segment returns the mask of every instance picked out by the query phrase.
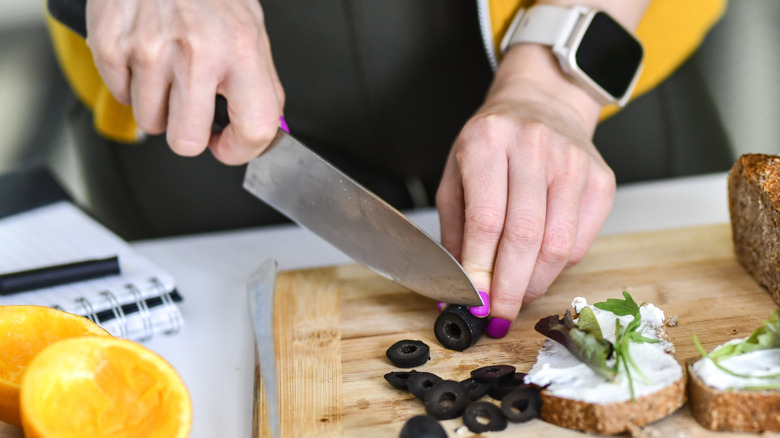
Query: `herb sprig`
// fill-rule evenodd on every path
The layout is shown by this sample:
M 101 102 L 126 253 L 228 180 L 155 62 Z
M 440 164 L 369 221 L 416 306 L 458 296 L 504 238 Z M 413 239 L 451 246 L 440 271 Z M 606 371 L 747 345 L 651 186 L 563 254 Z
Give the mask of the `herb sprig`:
M 642 372 L 638 365 L 631 356 L 629 347 L 631 343 L 657 343 L 661 340 L 644 337 L 639 330 L 641 326 L 641 316 L 640 307 L 633 299 L 627 291 L 623 291 L 624 299 L 608 299 L 604 302 L 595 303 L 593 306 L 599 309 L 611 312 L 618 316 L 625 316 L 630 315 L 634 317 L 626 326 L 622 326 L 620 319 L 616 319 L 616 338 L 614 346 L 616 360 L 614 365 L 616 374 L 621 367 L 625 370 L 629 385 L 630 392 L 632 400 L 635 400 L 634 381 L 632 374 L 634 371 L 645 383 L 649 382 L 647 378 Z
M 747 338 L 739 342 L 728 344 L 710 353 L 703 348 L 696 335 L 692 332 L 692 337 L 694 344 L 704 359 L 710 359 L 717 368 L 726 373 L 739 378 L 777 379 L 780 378 L 780 374 L 756 376 L 741 374 L 727 368 L 718 362 L 753 351 L 780 348 L 780 308 L 773 310 L 768 319 Z M 747 389 L 780 389 L 780 382 L 755 386 Z

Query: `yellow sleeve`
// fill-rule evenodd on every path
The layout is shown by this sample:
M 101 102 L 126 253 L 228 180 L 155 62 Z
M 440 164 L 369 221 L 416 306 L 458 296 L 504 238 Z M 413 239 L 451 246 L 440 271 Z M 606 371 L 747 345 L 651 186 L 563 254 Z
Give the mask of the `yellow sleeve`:
M 91 52 L 83 38 L 63 25 L 46 13 L 46 19 L 54 50 L 65 77 L 79 100 L 92 111 L 94 119 L 94 126 L 97 132 L 106 138 L 117 141 L 129 143 L 138 141 L 141 134 L 133 117 L 132 108 L 116 101 L 100 77 L 95 66 Z
M 649 5 L 636 31 L 637 38 L 642 42 L 645 53 L 642 72 L 632 96 L 634 98 L 641 95 L 655 87 L 675 71 L 700 45 L 711 27 L 721 18 L 725 11 L 727 0 L 653 0 Z M 517 10 L 522 6 L 528 6 L 533 1 L 523 0 L 489 0 L 491 25 L 494 41 L 494 47 L 498 47 Z M 607 106 L 602 112 L 601 119 L 605 118 L 619 111 L 618 106 Z

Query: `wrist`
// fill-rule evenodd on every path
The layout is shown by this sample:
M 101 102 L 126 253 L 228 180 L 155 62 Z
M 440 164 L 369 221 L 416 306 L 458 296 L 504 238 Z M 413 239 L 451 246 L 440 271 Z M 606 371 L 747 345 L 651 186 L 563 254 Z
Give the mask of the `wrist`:
M 492 86 L 488 94 L 488 100 L 492 99 L 518 101 L 531 101 L 548 106 L 571 109 L 584 126 L 591 126 L 595 129 L 603 105 L 588 92 L 567 77 L 549 48 L 538 44 L 519 44 L 512 47 L 506 52 L 497 72 Z

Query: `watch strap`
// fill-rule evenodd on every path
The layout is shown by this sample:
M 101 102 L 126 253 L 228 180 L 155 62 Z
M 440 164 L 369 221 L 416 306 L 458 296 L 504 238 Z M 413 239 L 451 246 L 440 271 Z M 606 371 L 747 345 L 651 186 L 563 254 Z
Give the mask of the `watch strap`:
M 588 9 L 580 7 L 564 7 L 549 5 L 536 5 L 531 8 L 519 10 L 505 35 L 501 45 L 501 50 L 504 54 L 508 48 L 519 43 L 534 43 L 556 47 L 565 45 L 577 24 Z

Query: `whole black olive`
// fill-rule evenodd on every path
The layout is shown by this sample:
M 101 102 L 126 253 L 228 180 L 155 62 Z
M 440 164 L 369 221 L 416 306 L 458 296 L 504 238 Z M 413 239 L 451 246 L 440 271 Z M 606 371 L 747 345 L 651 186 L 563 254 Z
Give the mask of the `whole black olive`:
M 437 318 L 434 325 L 434 333 L 437 339 L 445 348 L 457 351 L 462 351 L 476 343 L 485 331 L 487 324 L 487 318 L 479 318 L 471 314 L 466 306 L 456 305 L 450 305 L 441 312 Z

